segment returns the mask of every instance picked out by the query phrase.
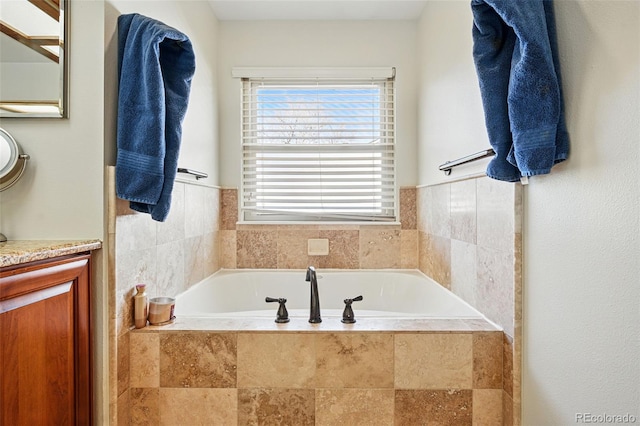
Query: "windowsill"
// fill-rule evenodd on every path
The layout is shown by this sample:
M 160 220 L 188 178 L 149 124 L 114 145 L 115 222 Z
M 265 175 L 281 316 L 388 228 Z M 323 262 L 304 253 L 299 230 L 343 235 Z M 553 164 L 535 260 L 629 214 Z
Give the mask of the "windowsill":
M 401 222 L 386 222 L 378 221 L 380 222 L 357 221 L 238 221 L 235 226 L 243 227 L 256 225 L 260 226 L 269 225 L 298 226 L 302 227 L 307 226 L 362 226 L 401 226 Z

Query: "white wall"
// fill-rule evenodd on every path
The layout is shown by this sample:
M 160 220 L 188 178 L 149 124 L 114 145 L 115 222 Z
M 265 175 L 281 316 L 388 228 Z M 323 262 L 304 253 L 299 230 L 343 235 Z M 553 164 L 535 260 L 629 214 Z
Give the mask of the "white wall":
M 566 100 L 567 120 L 572 143 L 571 159 L 554 174 L 534 180 L 526 192 L 525 216 L 525 318 L 524 415 L 530 425 L 553 419 L 566 424 L 575 422 L 575 413 L 632 413 L 640 420 L 640 259 L 639 224 L 640 74 L 640 2 L 572 1 L 556 3 Z
M 31 156 L 25 174 L 16 185 L 0 194 L 0 230 L 10 239 L 69 239 L 102 238 L 103 234 L 103 65 L 103 2 L 99 0 L 72 2 L 70 10 L 72 16 L 69 43 L 70 85 L 69 119 L 36 119 L 14 118 L 0 119 L 0 126 L 13 135 L 24 151 Z
M 416 23 L 407 21 L 255 21 L 251 22 L 233 21 L 220 22 L 219 50 L 219 77 L 218 81 L 221 105 L 220 122 L 221 157 L 224 161 L 220 163 L 221 185 L 228 187 L 240 187 L 241 146 L 240 139 L 240 81 L 231 77 L 231 68 L 237 66 L 325 67 L 352 67 L 395 66 L 397 70 L 396 90 L 398 124 L 396 137 L 398 181 L 400 185 L 415 185 L 416 179 L 415 151 L 416 147 L 416 92 L 415 87 L 417 64 L 415 57 L 416 47 Z
M 465 1 L 433 1 L 426 4 L 419 23 L 418 42 L 419 77 L 418 82 L 419 97 L 418 118 L 418 184 L 432 184 L 484 171 L 486 160 L 455 168 L 448 179 L 437 167 L 441 164 L 491 147 L 485 129 L 479 88 L 472 57 L 471 31 L 472 19 L 469 3 Z
M 116 151 L 117 85 L 117 17 L 122 14 L 138 13 L 163 22 L 186 34 L 191 40 L 196 59 L 196 70 L 192 81 L 188 108 L 183 124 L 182 139 L 178 166 L 208 173 L 209 178 L 202 182 L 211 185 L 218 184 L 218 119 L 217 70 L 218 22 L 207 1 L 168 1 L 156 2 L 135 0 L 121 1 L 116 0 L 105 2 L 105 48 L 106 52 L 105 75 L 105 101 L 106 105 L 105 124 L 105 152 L 107 165 L 115 165 Z
M 640 161 L 640 3 L 633 1 L 583 1 L 555 1 L 556 8 L 568 127 L 571 136 L 572 152 L 568 161 L 555 167 L 550 175 L 532 178 L 525 189 L 524 280 L 523 425 L 575 424 L 578 413 L 635 415 L 640 422 L 640 296 L 639 187 L 638 168 Z M 419 153 L 420 184 L 429 184 L 444 180 L 436 166 L 443 161 L 483 149 L 486 143 L 476 79 L 471 56 L 471 17 L 468 2 L 429 2 L 423 14 L 419 30 L 421 66 Z M 483 169 L 485 164 L 477 164 L 458 172 L 458 176 Z

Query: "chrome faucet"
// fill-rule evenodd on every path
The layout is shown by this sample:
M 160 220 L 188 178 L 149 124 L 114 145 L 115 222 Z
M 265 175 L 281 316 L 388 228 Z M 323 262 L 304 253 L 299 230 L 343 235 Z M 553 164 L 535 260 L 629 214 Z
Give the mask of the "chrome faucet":
M 317 278 L 315 269 L 313 266 L 309 266 L 306 273 L 306 281 L 310 283 L 311 290 L 310 303 L 310 314 L 309 323 L 318 323 L 322 322 L 320 311 L 319 295 L 318 291 Z

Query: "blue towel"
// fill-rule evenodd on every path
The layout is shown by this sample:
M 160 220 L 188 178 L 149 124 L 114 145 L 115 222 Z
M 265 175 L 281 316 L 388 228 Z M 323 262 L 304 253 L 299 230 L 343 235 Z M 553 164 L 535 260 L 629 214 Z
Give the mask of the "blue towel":
M 164 221 L 169 213 L 173 186 L 176 174 L 182 131 L 182 123 L 187 109 L 191 83 L 195 70 L 195 58 L 191 43 L 187 36 L 163 23 L 138 14 L 129 14 L 118 17 L 118 53 L 119 83 L 117 129 L 116 192 L 119 198 L 129 200 L 131 209 L 150 214 L 155 221 Z
M 485 121 L 490 142 L 496 154 L 487 167 L 487 175 L 492 178 L 511 182 L 519 180 L 521 176 L 531 176 L 549 173 L 553 165 L 568 158 L 569 140 L 564 117 L 564 107 L 556 38 L 555 23 L 552 0 L 471 0 L 474 24 L 473 29 L 473 56 L 479 81 L 485 116 Z

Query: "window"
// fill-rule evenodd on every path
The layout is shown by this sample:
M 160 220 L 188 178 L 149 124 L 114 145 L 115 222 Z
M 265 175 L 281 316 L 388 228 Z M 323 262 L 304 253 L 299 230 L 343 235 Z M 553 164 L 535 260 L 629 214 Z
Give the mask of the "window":
M 242 103 L 242 172 L 241 221 L 396 221 L 395 164 L 394 160 L 395 112 L 393 77 L 357 80 L 328 78 L 307 80 L 303 79 L 290 80 L 259 78 L 243 78 Z

